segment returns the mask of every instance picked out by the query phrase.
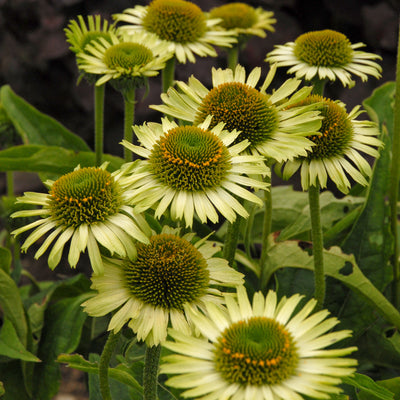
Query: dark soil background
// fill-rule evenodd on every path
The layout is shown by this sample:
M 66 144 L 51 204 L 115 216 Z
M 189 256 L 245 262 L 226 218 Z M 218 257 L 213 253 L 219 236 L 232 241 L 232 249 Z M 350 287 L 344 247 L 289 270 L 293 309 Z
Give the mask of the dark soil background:
M 77 86 L 78 75 L 74 56 L 69 50 L 65 38 L 64 30 L 70 19 L 75 19 L 77 15 L 100 14 L 111 21 L 111 15 L 138 4 L 147 4 L 147 1 L 108 0 L 0 0 L 0 85 L 8 84 L 18 94 L 41 111 L 50 115 L 93 145 L 93 88 L 83 81 Z M 383 83 L 395 79 L 396 55 L 400 0 L 260 0 L 246 2 L 251 5 L 274 11 L 277 20 L 275 33 L 269 33 L 266 39 L 252 38 L 240 56 L 240 62 L 248 71 L 257 66 L 262 66 L 264 76 L 268 69 L 264 59 L 267 53 L 272 50 L 275 44 L 283 44 L 308 31 L 328 28 L 343 32 L 353 43 L 362 42 L 366 44 L 365 50 L 382 56 L 383 77 L 379 80 L 372 78 L 365 84 L 356 78 L 357 85 L 351 89 L 344 89 L 340 83 L 328 84 L 325 96 L 346 102 L 349 110 L 371 94 L 372 90 Z M 122 156 L 122 147 L 118 144 L 122 138 L 123 126 L 123 103 L 121 95 L 108 87 L 106 93 L 105 136 L 105 152 Z M 176 79 L 185 81 L 192 73 L 206 85 L 211 85 L 211 66 L 226 68 L 225 54 L 221 51 L 217 58 L 198 58 L 196 64 L 177 65 Z M 138 90 L 135 123 L 140 124 L 149 120 L 160 121 L 160 114 L 148 108 L 150 104 L 160 104 L 160 77 L 151 79 L 149 95 L 142 99 L 144 92 Z M 88 399 L 82 375 L 74 371 L 63 370 L 63 384 L 56 400 L 79 400 Z M 43 263 L 36 263 L 31 270 L 40 279 L 60 279 L 64 273 L 71 274 L 71 270 L 66 266 L 57 267 L 55 273 L 50 273 L 43 256 Z M 44 190 L 40 180 L 34 175 L 18 173 L 16 185 L 17 195 L 26 190 Z M 201 0 L 193 1 L 206 11 L 213 7 L 228 3 L 227 1 Z M 277 73 L 276 84 L 280 85 L 288 76 L 282 67 Z M 0 174 L 0 195 L 4 190 L 4 177 Z

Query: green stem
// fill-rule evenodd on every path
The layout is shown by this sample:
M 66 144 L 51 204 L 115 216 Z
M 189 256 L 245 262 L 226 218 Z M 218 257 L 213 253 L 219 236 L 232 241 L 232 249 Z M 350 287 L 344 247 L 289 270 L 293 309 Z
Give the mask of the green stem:
M 7 195 L 11 197 L 14 196 L 14 172 L 12 171 L 6 171 L 6 175 L 7 191 Z
M 124 102 L 124 139 L 132 144 L 133 138 L 133 132 L 132 127 L 134 122 L 135 106 L 135 90 L 133 88 L 128 94 L 123 94 Z M 126 162 L 131 162 L 133 158 L 132 152 L 128 149 L 124 147 L 124 158 Z
M 260 269 L 261 273 L 260 280 L 260 288 L 263 292 L 267 286 L 269 280 L 271 276 L 271 272 L 268 266 L 268 241 L 272 226 L 272 197 L 271 190 L 267 190 L 269 191 L 264 191 L 264 215 L 263 222 L 262 245 L 262 250 L 260 260 Z
M 115 333 L 111 330 L 106 342 L 101 355 L 99 363 L 99 372 L 100 390 L 103 400 L 112 400 L 109 386 L 108 375 L 108 371 L 111 357 L 114 350 L 118 341 L 121 332 Z
M 94 84 L 94 98 L 95 116 L 94 114 L 95 122 L 95 158 L 96 166 L 100 166 L 102 163 L 103 148 L 104 128 L 104 106 L 105 88 L 105 84 L 98 86 Z
M 236 67 L 238 63 L 239 57 L 239 45 L 237 44 L 238 45 L 233 45 L 233 46 L 227 49 L 228 57 L 227 55 L 227 60 L 228 68 L 235 70 Z
M 234 263 L 235 254 L 237 247 L 239 237 L 240 229 L 242 218 L 241 216 L 237 215 L 236 220 L 232 223 L 228 223 L 228 227 L 226 235 L 225 240 L 223 251 L 223 256 L 228 262 L 231 267 L 233 267 Z
M 165 67 L 162 71 L 162 89 L 163 93 L 166 93 L 169 88 L 173 86 L 174 81 L 175 69 L 175 57 L 173 57 L 167 61 Z
M 325 277 L 324 272 L 323 249 L 323 236 L 320 215 L 320 201 L 319 203 L 320 189 L 318 182 L 315 186 L 310 186 L 308 191 L 311 222 L 311 228 L 313 247 L 314 271 L 315 290 L 314 295 L 318 303 L 316 309 L 321 309 L 323 305 L 325 296 Z
M 318 78 L 314 78 L 311 82 L 313 86 L 313 94 L 319 95 L 323 96 L 324 90 L 325 85 L 327 81 L 327 79 L 324 79 L 322 80 Z
M 394 240 L 394 246 L 392 258 L 393 274 L 392 297 L 392 301 L 395 307 L 399 308 L 400 304 L 400 285 L 399 278 L 400 274 L 399 267 L 399 252 L 397 228 L 398 224 L 397 215 L 397 208 L 400 172 L 400 31 L 399 33 L 397 55 L 396 78 L 396 91 L 394 109 L 394 123 L 393 132 L 392 155 L 392 161 L 390 175 L 390 185 L 389 198 L 391 213 L 391 230 Z
M 158 381 L 157 383 L 158 376 L 159 364 L 161 349 L 161 345 L 146 347 L 143 380 L 143 390 L 144 394 L 143 399 L 146 400 L 157 400 L 157 391 Z

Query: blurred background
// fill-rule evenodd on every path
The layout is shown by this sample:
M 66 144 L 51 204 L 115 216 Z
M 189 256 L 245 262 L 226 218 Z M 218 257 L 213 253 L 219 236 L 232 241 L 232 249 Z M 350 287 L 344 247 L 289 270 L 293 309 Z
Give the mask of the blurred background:
M 69 50 L 64 31 L 70 20 L 80 15 L 100 14 L 111 21 L 111 15 L 138 4 L 147 5 L 148 1 L 111 0 L 0 0 L 0 85 L 9 84 L 16 93 L 41 111 L 53 117 L 81 137 L 93 148 L 93 88 L 83 80 L 77 85 L 78 73 L 74 56 Z M 260 0 L 245 2 L 255 7 L 260 6 L 276 14 L 275 32 L 267 34 L 267 39 L 253 37 L 240 55 L 239 61 L 249 72 L 256 66 L 262 67 L 264 77 L 269 67 L 264 61 L 266 54 L 273 49 L 275 44 L 282 44 L 294 40 L 302 33 L 313 30 L 333 29 L 344 33 L 352 43 L 361 42 L 367 44 L 364 50 L 381 55 L 383 72 L 381 80 L 370 78 L 365 84 L 356 78 L 356 86 L 351 89 L 343 88 L 340 83 L 327 84 L 325 96 L 346 102 L 348 110 L 360 103 L 378 86 L 395 78 L 396 56 L 400 0 Z M 105 129 L 105 152 L 122 156 L 122 147 L 119 143 L 123 133 L 123 103 L 121 95 L 108 86 L 106 90 Z M 211 86 L 211 67 L 226 67 L 226 53 L 218 51 L 218 58 L 198 58 L 195 64 L 177 65 L 176 79 L 186 81 L 192 73 L 207 86 Z M 146 121 L 160 121 L 161 114 L 148 108 L 149 104 L 160 104 L 161 80 L 157 77 L 150 80 L 150 92 L 145 98 L 143 91 L 138 90 L 135 123 L 140 124 Z M 56 400 L 88 400 L 83 375 L 76 371 L 63 369 L 63 384 Z M 45 257 L 29 269 L 39 279 L 60 279 L 65 274 L 76 273 L 65 266 L 60 266 L 53 273 L 47 268 Z M 16 173 L 16 195 L 28 190 L 45 190 L 39 179 L 35 174 Z M 205 11 L 230 2 L 211 0 L 193 1 Z M 277 87 L 288 77 L 284 68 L 280 68 L 273 84 Z M 4 193 L 5 177 L 0 172 L 0 194 Z

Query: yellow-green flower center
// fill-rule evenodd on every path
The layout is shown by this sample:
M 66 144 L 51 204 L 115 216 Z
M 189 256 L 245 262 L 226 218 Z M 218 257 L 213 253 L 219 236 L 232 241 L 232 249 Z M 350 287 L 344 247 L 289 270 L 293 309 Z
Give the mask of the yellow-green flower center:
M 110 216 L 118 212 L 121 204 L 121 198 L 119 186 L 114 180 L 110 173 L 100 168 L 89 167 L 76 170 L 61 177 L 53 184 L 49 192 L 50 198 L 50 206 L 52 218 L 62 225 L 70 227 L 76 227 L 83 224 L 91 224 L 104 221 Z
M 327 99 L 317 95 L 311 95 L 301 102 L 295 105 L 306 105 L 321 102 L 322 104 L 320 111 L 323 118 L 321 127 L 319 131 L 321 134 L 320 136 L 316 135 L 307 137 L 315 143 L 315 146 L 308 153 L 307 159 L 325 159 L 335 157 L 342 157 L 348 148 L 353 136 L 353 128 L 351 120 L 349 120 L 346 110 L 340 105 L 329 99 Z
M 244 29 L 252 27 L 257 21 L 257 16 L 254 8 L 244 3 L 238 2 L 234 3 L 231 3 L 215 8 L 210 11 L 210 18 L 222 18 L 220 25 L 227 30 L 231 29 L 240 28 Z
M 295 42 L 294 53 L 296 57 L 310 65 L 333 68 L 343 67 L 351 62 L 353 58 L 353 50 L 350 41 L 344 34 L 330 30 L 324 30 L 320 31 L 315 31 L 303 34 L 298 37 Z
M 108 68 L 117 70 L 122 69 L 129 71 L 137 66 L 143 66 L 149 63 L 153 58 L 153 53 L 145 46 L 138 43 L 128 42 L 124 42 L 112 46 L 108 48 L 105 52 L 104 57 L 104 61 Z
M 148 31 L 157 34 L 160 38 L 164 40 L 183 44 L 196 42 L 199 38 L 203 36 L 206 31 L 206 19 L 203 12 L 198 6 L 191 2 L 180 0 L 153 0 L 148 7 L 145 17 L 143 19 L 143 26 Z
M 200 191 L 219 186 L 222 180 L 231 166 L 229 153 L 226 147 L 218 137 L 210 131 L 201 129 L 193 126 L 183 126 L 172 129 L 162 136 L 154 146 L 149 159 L 155 174 L 163 183 L 176 190 L 183 191 Z
M 131 294 L 146 304 L 165 309 L 175 309 L 182 310 L 183 304 L 193 302 L 204 295 L 209 285 L 209 274 L 206 261 L 199 251 L 188 241 L 175 235 L 169 234 L 159 234 L 150 238 L 150 244 L 137 243 L 137 260 L 133 262 L 128 260 L 124 263 L 124 267 L 127 287 Z
M 269 139 L 278 126 L 278 115 L 276 109 L 268 99 L 268 97 L 252 87 L 239 82 L 230 82 L 219 85 L 211 90 L 204 98 L 195 116 L 195 125 L 205 120 L 208 115 L 213 115 L 211 126 L 214 126 L 220 122 L 225 122 L 225 129 L 231 131 L 235 129 L 241 132 L 236 140 L 236 143 L 248 138 L 251 148 Z
M 258 386 L 279 384 L 294 374 L 299 358 L 293 338 L 283 325 L 272 319 L 263 317 L 253 317 L 247 320 L 232 323 L 221 335 L 215 345 L 215 356 L 214 360 L 216 369 L 226 381 L 233 384 Z
M 111 44 L 112 42 L 110 35 L 108 32 L 98 31 L 91 31 L 93 32 L 88 32 L 84 35 L 83 36 L 81 40 L 80 47 L 82 52 L 86 53 L 85 48 L 85 47 L 93 41 L 102 38 L 104 39 Z

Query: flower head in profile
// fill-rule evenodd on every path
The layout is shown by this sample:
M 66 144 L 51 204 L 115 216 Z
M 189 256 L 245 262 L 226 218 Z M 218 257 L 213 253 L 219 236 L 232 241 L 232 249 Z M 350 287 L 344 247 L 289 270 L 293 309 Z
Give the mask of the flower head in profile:
M 266 37 L 266 30 L 273 32 L 274 30 L 273 24 L 277 22 L 272 11 L 267 11 L 260 7 L 255 8 L 245 3 L 239 2 L 233 2 L 211 9 L 209 14 L 210 18 L 219 18 L 222 20 L 217 25 L 226 30 L 233 30 L 237 32 L 239 40 L 239 42 L 247 40 L 251 36 L 258 36 L 262 38 Z
M 176 330 L 189 335 L 192 333 L 192 325 L 184 308 L 185 303 L 196 309 L 204 310 L 207 301 L 220 307 L 224 299 L 217 287 L 234 287 L 243 283 L 243 275 L 231 268 L 226 260 L 214 255 L 221 249 L 213 242 L 207 241 L 206 238 L 196 241 L 194 233 L 180 235 L 179 230 L 164 226 L 161 233 L 152 235 L 148 244 L 137 243 L 137 256 L 133 259 L 106 259 L 104 276 L 92 276 L 92 287 L 99 293 L 81 305 L 87 313 L 93 316 L 102 316 L 115 310 L 108 327 L 109 330 L 119 331 L 125 323 L 137 334 L 137 339 L 145 341 L 150 346 L 156 345 L 166 339 L 169 323 Z
M 85 47 L 85 51 L 78 54 L 78 63 L 80 68 L 85 72 L 99 76 L 96 85 L 101 85 L 109 81 L 118 89 L 128 87 L 136 88 L 144 85 L 144 80 L 148 77 L 156 76 L 164 67 L 167 60 L 172 57 L 172 53 L 168 51 L 163 43 L 159 41 L 155 35 L 139 32 L 132 35 L 124 35 L 118 36 L 113 33 L 109 33 L 109 41 L 103 38 L 93 41 Z
M 306 97 L 311 92 L 312 88 L 307 86 L 297 91 L 301 81 L 296 79 L 289 79 L 276 90 L 269 94 L 265 93 L 273 79 L 276 69 L 272 66 L 260 90 L 255 89 L 261 75 L 261 68 L 254 68 L 246 79 L 245 69 L 238 64 L 234 72 L 230 69 L 212 69 L 212 90 L 208 89 L 198 80 L 192 76 L 187 83 L 177 82 L 178 90 L 171 88 L 165 93 L 161 97 L 164 104 L 150 107 L 171 116 L 197 124 L 202 123 L 209 115 L 213 115 L 212 126 L 224 121 L 226 129 L 240 131 L 235 143 L 247 139 L 250 143 L 246 151 L 255 154 L 260 154 L 270 159 L 280 162 L 294 157 L 298 155 L 307 155 L 306 150 L 311 148 L 314 144 L 305 137 L 314 134 L 321 126 L 319 112 L 315 110 L 315 105 L 294 107 L 289 110 L 288 106 Z
M 148 237 L 151 232 L 146 222 L 142 216 L 134 214 L 128 202 L 124 189 L 125 174 L 131 173 L 134 164 L 128 164 L 123 168 L 112 173 L 106 171 L 106 163 L 99 167 L 89 167 L 83 168 L 77 167 L 74 171 L 64 175 L 55 181 L 46 181 L 49 193 L 26 192 L 23 197 L 18 198 L 17 202 L 22 204 L 42 206 L 36 210 L 28 209 L 15 212 L 12 217 L 23 217 L 40 216 L 38 220 L 11 232 L 15 235 L 34 229 L 20 248 L 25 251 L 43 236 L 50 233 L 35 254 L 36 260 L 53 245 L 48 258 L 48 264 L 52 270 L 59 264 L 66 243 L 70 241 L 68 260 L 71 267 L 75 268 L 83 251 L 87 248 L 93 271 L 97 274 L 101 274 L 103 269 L 99 245 L 103 246 L 112 254 L 134 257 L 136 254 L 135 241 L 148 242 Z
M 322 30 L 309 32 L 301 35 L 293 42 L 289 42 L 284 45 L 279 45 L 267 55 L 266 61 L 272 64 L 276 63 L 278 67 L 290 67 L 287 73 L 294 73 L 299 78 L 310 80 L 315 77 L 322 80 L 327 79 L 334 81 L 338 78 L 344 86 L 353 86 L 355 82 L 351 79 L 353 74 L 359 77 L 365 82 L 368 78 L 368 74 L 380 79 L 382 68 L 373 60 L 382 59 L 379 55 L 358 50 L 365 45 L 361 43 L 352 44 L 344 34 L 331 30 Z
M 72 20 L 69 22 L 68 27 L 64 30 L 66 35 L 67 41 L 70 45 L 70 50 L 77 55 L 79 53 L 86 53 L 86 46 L 93 40 L 97 40 L 101 38 L 106 41 L 111 42 L 111 37 L 109 33 L 116 34 L 116 29 L 106 20 L 102 20 L 101 15 L 91 15 L 87 16 L 87 24 L 81 15 L 79 15 L 76 20 Z M 80 70 L 90 83 L 93 81 L 93 77 Z
M 283 168 L 283 178 L 288 180 L 300 167 L 301 173 L 301 183 L 304 191 L 311 185 L 315 187 L 318 183 L 321 187 L 326 187 L 328 177 L 334 182 L 340 191 L 346 194 L 351 186 L 346 174 L 362 185 L 367 185 L 366 177 L 370 176 L 372 172 L 370 165 L 360 153 L 361 152 L 373 157 L 379 157 L 378 148 L 382 146 L 382 142 L 377 138 L 379 131 L 375 123 L 368 121 L 360 121 L 355 119 L 363 112 L 358 105 L 351 112 L 347 114 L 344 104 L 316 95 L 312 95 L 302 102 L 306 104 L 314 102 L 322 104 L 321 113 L 323 117 L 320 134 L 309 138 L 316 144 L 308 153 L 306 157 L 299 157 L 286 163 Z
M 170 329 L 169 334 L 174 340 L 162 344 L 175 353 L 162 358 L 161 372 L 174 376 L 165 381 L 167 385 L 184 390 L 181 396 L 188 398 L 215 400 L 225 399 L 262 400 L 284 400 L 291 399 L 302 400 L 305 396 L 320 399 L 327 399 L 332 394 L 340 393 L 341 378 L 352 374 L 355 370 L 356 360 L 342 357 L 356 351 L 355 347 L 340 349 L 325 349 L 329 346 L 351 336 L 351 331 L 330 331 L 339 321 L 335 318 L 327 318 L 330 312 L 323 310 L 310 315 L 316 304 L 316 300 L 311 300 L 294 315 L 294 311 L 302 298 L 299 294 L 277 302 L 276 292 L 270 291 L 265 298 L 261 292 L 256 293 L 251 304 L 243 287 L 239 287 L 237 300 L 231 295 L 225 295 L 227 310 L 223 312 L 212 304 L 206 304 L 207 316 L 187 306 L 187 312 L 196 327 L 205 338 L 198 338 Z
M 186 63 L 186 61 L 195 62 L 195 54 L 202 57 L 209 56 L 216 56 L 217 54 L 213 46 L 229 47 L 236 42 L 235 32 L 231 31 L 222 31 L 214 27 L 220 21 L 217 19 L 209 19 L 197 5 L 189 1 L 179 0 L 154 0 L 147 6 L 137 6 L 127 9 L 121 14 L 113 15 L 117 22 L 124 22 L 128 24 L 120 26 L 119 30 L 131 33 L 142 31 L 149 32 L 156 35 L 174 54 L 179 63 Z
M 150 123 L 133 127 L 136 135 L 142 146 L 137 146 L 123 140 L 124 146 L 145 159 L 132 176 L 129 193 L 136 210 L 140 212 L 155 205 L 155 217 L 160 218 L 169 207 L 172 219 L 177 220 L 184 218 L 187 226 L 192 226 L 194 214 L 204 223 L 209 219 L 213 223 L 219 222 L 218 211 L 230 222 L 235 220 L 237 214 L 247 218 L 247 211 L 236 198 L 237 197 L 262 205 L 260 198 L 249 190 L 251 187 L 267 190 L 267 183 L 245 176 L 251 174 L 268 175 L 270 172 L 263 162 L 263 157 L 252 155 L 239 155 L 249 144 L 245 141 L 231 145 L 239 133 L 223 130 L 224 123 L 209 129 L 211 116 L 198 126 L 193 125 L 179 126 L 166 118 L 162 120 L 162 124 Z

